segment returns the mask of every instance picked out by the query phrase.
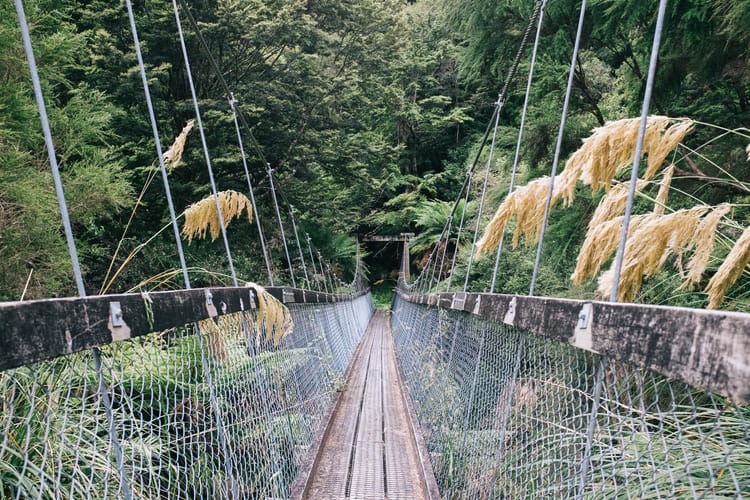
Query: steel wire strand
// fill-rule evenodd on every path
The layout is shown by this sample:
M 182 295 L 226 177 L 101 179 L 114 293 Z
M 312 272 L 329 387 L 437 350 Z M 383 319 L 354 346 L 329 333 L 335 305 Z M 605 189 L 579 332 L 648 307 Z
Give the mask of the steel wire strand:
M 20 27 L 25 52 L 30 71 L 35 98 L 40 116 L 44 139 L 47 150 L 66 241 L 75 281 L 79 297 L 86 297 L 86 293 L 70 220 L 67 204 L 65 198 L 45 103 L 35 58 L 28 25 L 22 0 L 15 0 L 15 7 Z M 92 353 L 99 382 L 98 389 L 108 422 L 108 432 L 111 445 L 114 451 L 120 478 L 120 487 L 122 495 L 128 500 L 132 497 L 130 485 L 126 475 L 121 445 L 117 435 L 113 418 L 111 402 L 106 391 L 106 385 L 101 364 L 100 352 L 98 348 L 93 348 Z M 22 490 L 19 486 L 17 491 L 16 498 L 20 498 Z
M 548 191 L 545 202 L 545 206 L 540 233 L 539 241 L 537 246 L 534 265 L 528 295 L 532 296 L 535 294 L 535 290 L 541 258 L 541 253 L 551 207 L 551 203 L 555 184 L 555 179 L 561 154 L 562 144 L 575 75 L 575 70 L 578 60 L 578 55 L 581 41 L 586 9 L 586 0 L 582 0 L 581 5 L 579 18 L 569 72 L 556 145 L 551 171 Z
M 200 137 L 205 160 L 207 167 L 211 188 L 216 209 L 221 233 L 230 270 L 233 285 L 238 287 L 238 282 L 232 257 L 229 243 L 226 231 L 226 223 L 219 199 L 211 160 L 209 152 L 204 128 L 199 106 L 197 94 L 194 83 L 179 12 L 177 4 L 177 0 L 172 0 L 173 7 L 177 29 L 187 77 L 192 99 L 193 106 Z
M 258 211 L 252 183 L 249 171 L 241 133 L 239 126 L 237 115 L 237 101 L 231 93 L 229 100 L 232 113 L 233 123 L 234 123 L 244 171 L 248 186 L 253 213 L 258 231 L 263 256 L 269 280 L 269 285 L 274 286 L 272 267 L 267 247 L 265 238 L 260 220 L 260 215 Z
M 539 45 L 547 0 L 543 0 L 539 5 L 537 28 L 533 47 L 532 54 L 522 110 L 521 118 L 514 156 L 514 158 L 508 191 L 508 195 L 512 194 L 515 184 L 515 179 L 519 163 L 520 153 L 530 99 L 531 90 Z M 499 241 L 496 251 L 495 260 L 490 287 L 490 293 L 494 293 L 499 265 L 503 247 L 505 234 L 505 227 Z

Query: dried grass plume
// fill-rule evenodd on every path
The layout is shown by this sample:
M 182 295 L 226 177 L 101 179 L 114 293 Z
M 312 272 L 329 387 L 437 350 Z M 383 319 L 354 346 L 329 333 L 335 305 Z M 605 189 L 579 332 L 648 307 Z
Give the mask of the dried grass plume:
M 700 223 L 696 229 L 694 240 L 695 240 L 695 250 L 687 266 L 688 271 L 686 281 L 681 288 L 691 287 L 700 282 L 709 262 L 710 256 L 714 249 L 715 233 L 720 220 L 730 211 L 731 205 L 727 204 L 723 204 L 718 206 L 707 215 Z
M 209 232 L 213 241 L 218 237 L 221 229 L 217 207 L 214 197 L 211 195 L 187 208 L 185 212 L 185 221 L 181 233 L 191 242 L 193 238 L 204 238 Z M 239 218 L 244 209 L 247 213 L 248 221 L 252 222 L 252 206 L 250 201 L 244 194 L 231 190 L 217 193 L 225 229 L 233 218 Z
M 581 180 L 586 184 L 591 185 L 593 191 L 603 188 L 608 190 L 615 175 L 625 167 L 633 163 L 641 118 L 632 118 L 610 122 L 601 127 L 595 129 L 592 135 L 584 140 L 582 147 L 572 155 L 566 164 L 566 170 L 571 169 L 580 173 Z M 644 178 L 648 180 L 655 175 L 667 156 L 682 140 L 693 127 L 694 123 L 690 120 L 684 119 L 675 120 L 665 116 L 649 116 L 647 122 L 642 154 L 648 154 L 648 163 Z
M 525 186 L 520 187 L 506 197 L 485 229 L 483 236 L 477 244 L 476 260 L 480 258 L 482 254 L 493 251 L 498 245 L 502 234 L 512 219 L 516 217 L 517 221 L 513 237 L 513 247 L 517 246 L 520 235 L 524 235 L 528 244 L 538 239 L 541 232 L 541 226 L 544 213 L 545 203 L 549 188 L 549 177 L 545 176 L 532 181 Z M 557 200 L 553 192 L 552 205 Z
M 261 286 L 257 284 L 248 282 L 246 286 L 251 287 L 256 294 L 258 305 L 257 317 L 255 322 L 256 342 L 261 342 L 269 343 L 272 339 L 274 346 L 277 346 L 281 339 L 291 333 L 294 327 L 290 312 L 288 308 L 269 293 Z
M 633 162 L 640 123 L 640 117 L 610 122 L 594 130 L 591 136 L 585 139 L 582 145 L 567 161 L 564 169 L 555 179 L 551 202 L 551 207 L 561 199 L 569 207 L 575 196 L 576 183 L 579 179 L 591 186 L 594 193 L 601 188 L 609 191 L 615 176 L 624 168 Z M 498 208 L 477 246 L 476 259 L 496 248 L 503 232 L 512 219 L 516 217 L 517 223 L 512 244 L 516 247 L 520 234 L 524 235 L 528 244 L 539 240 L 545 202 L 548 193 L 549 177 L 543 177 L 534 180 L 510 194 Z M 667 156 L 694 126 L 694 122 L 686 119 L 674 119 L 664 116 L 652 116 L 648 118 L 642 153 L 649 156 L 644 181 L 655 175 Z M 623 199 L 614 198 L 607 202 L 612 206 L 602 206 L 601 219 L 606 220 L 616 212 Z
M 664 214 L 673 176 L 675 169 L 675 165 L 671 165 L 665 170 L 655 202 L 653 213 L 660 215 Z
M 617 299 L 622 302 L 631 302 L 640 289 L 644 278 L 653 276 L 662 268 L 669 256 L 673 254 L 681 255 L 692 245 L 692 239 L 701 217 L 708 211 L 709 207 L 700 206 L 689 209 L 680 210 L 668 215 L 649 214 L 642 216 L 639 223 L 629 236 L 623 260 L 617 295 Z M 613 279 L 600 279 L 598 293 L 604 296 L 610 296 L 612 289 Z
M 618 184 L 613 188 L 602 198 L 589 223 L 588 227 L 591 228 L 597 227 L 605 222 L 623 214 L 627 201 L 630 183 L 626 182 Z M 648 182 L 639 179 L 636 184 L 636 191 L 640 191 Z
M 187 123 L 168 150 L 164 153 L 163 157 L 169 172 L 173 170 L 181 160 L 184 151 L 184 147 L 188 136 L 194 125 L 195 120 L 191 119 Z
M 709 296 L 709 301 L 708 308 L 715 309 L 719 307 L 723 301 L 727 290 L 735 283 L 743 273 L 746 267 L 750 262 L 750 225 L 744 231 L 714 276 L 710 280 L 706 289 Z

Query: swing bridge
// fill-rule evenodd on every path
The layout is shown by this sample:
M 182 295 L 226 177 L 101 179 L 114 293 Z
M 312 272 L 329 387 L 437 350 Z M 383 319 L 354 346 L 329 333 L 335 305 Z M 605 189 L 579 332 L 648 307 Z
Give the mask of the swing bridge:
M 79 297 L 0 303 L 0 427 L 0 486 L 3 498 L 430 498 L 742 498 L 750 492 L 750 314 L 534 296 L 517 294 L 467 292 L 468 270 L 463 288 L 451 284 L 453 268 L 444 276 L 438 244 L 425 269 L 412 282 L 409 270 L 408 234 L 395 237 L 404 244 L 399 284 L 389 311 L 375 310 L 370 292 L 358 274 L 351 285 L 340 283 L 310 245 L 304 253 L 292 218 L 300 265 L 293 265 L 294 248 L 283 240 L 290 275 L 274 287 L 268 256 L 269 287 L 241 286 L 232 267 L 233 287 L 191 288 L 178 233 L 175 241 L 184 269 L 184 289 L 144 293 L 88 296 L 79 271 L 61 183 L 57 186 Z M 57 167 L 21 0 L 15 0 L 55 177 Z M 282 337 L 271 306 L 276 300 L 289 310 L 294 329 Z M 126 1 L 149 110 L 153 110 L 130 4 Z M 537 41 L 546 2 L 538 2 L 527 36 L 537 27 Z M 156 125 L 152 126 L 162 169 L 164 165 Z M 653 54 L 658 53 L 661 25 L 657 20 Z M 656 16 L 662 20 L 667 0 L 661 1 Z M 650 93 L 647 89 L 643 110 L 647 117 Z M 224 233 L 225 250 L 231 267 L 231 253 Z M 648 73 L 652 84 L 655 57 Z

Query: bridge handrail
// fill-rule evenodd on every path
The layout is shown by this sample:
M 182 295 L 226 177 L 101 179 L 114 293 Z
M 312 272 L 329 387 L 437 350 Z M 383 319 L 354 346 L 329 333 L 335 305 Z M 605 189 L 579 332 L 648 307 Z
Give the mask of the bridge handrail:
M 619 303 L 501 294 L 452 292 L 412 295 L 401 288 L 397 291 L 400 297 L 409 302 L 471 313 L 593 352 L 605 355 L 641 368 L 645 368 L 742 403 L 750 403 L 750 314 L 725 311 L 625 303 Z
M 257 308 L 257 299 L 252 287 L 213 287 L 180 290 L 49 299 L 0 303 L 0 371 L 105 345 L 117 341 L 125 340 L 211 318 Z M 321 304 L 355 300 L 370 290 L 363 290 L 353 294 L 331 294 L 289 287 L 266 287 L 265 290 L 283 303 Z

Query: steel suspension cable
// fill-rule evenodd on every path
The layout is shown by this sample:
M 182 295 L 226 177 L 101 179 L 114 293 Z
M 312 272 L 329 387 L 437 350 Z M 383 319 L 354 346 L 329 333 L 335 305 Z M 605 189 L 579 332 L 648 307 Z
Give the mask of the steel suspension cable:
M 313 255 L 311 242 L 311 238 L 308 233 L 305 233 L 310 260 L 313 270 L 313 276 L 315 279 L 316 285 L 319 292 L 321 291 L 320 281 L 317 274 L 317 268 L 316 270 L 315 260 Z
M 467 212 L 470 193 L 470 187 L 474 169 L 472 168 L 467 172 L 466 179 L 467 177 L 463 209 L 462 209 L 456 237 L 456 247 L 452 257 L 450 272 L 448 276 L 448 281 L 446 287 L 446 291 L 450 290 L 451 285 L 459 251 L 460 249 L 460 241 L 463 227 Z M 450 235 L 448 235 L 448 242 L 450 239 Z M 494 115 L 496 117 L 497 108 Z
M 467 263 L 466 275 L 464 280 L 463 291 L 467 291 L 474 255 L 475 248 L 478 236 L 486 195 L 489 176 L 493 160 L 499 123 L 500 111 L 504 105 L 503 96 L 501 93 L 496 104 L 498 111 L 495 115 L 495 119 L 492 137 L 483 183 L 479 206 L 470 253 Z
M 326 293 L 329 293 L 328 285 L 326 280 L 326 276 L 325 272 L 323 259 L 321 254 L 319 250 L 316 250 L 321 271 L 321 275 L 324 287 Z M 333 290 L 331 290 L 332 294 Z
M 231 96 L 232 92 L 224 77 L 221 69 L 203 36 L 202 31 L 191 12 L 186 0 L 179 0 L 180 5 L 182 5 L 183 10 L 203 49 L 227 97 Z M 264 166 L 269 163 L 266 159 L 261 147 L 254 135 L 241 110 L 238 109 L 238 117 L 241 124 L 246 130 L 252 146 L 255 150 L 260 160 Z
M 642 106 L 642 110 L 632 168 L 630 182 L 621 235 L 616 257 L 612 291 L 608 301 L 617 302 L 618 289 L 624 254 L 627 243 L 629 226 L 633 205 L 635 191 L 641 159 L 651 100 L 655 78 L 667 4 L 667 0 L 660 0 L 651 51 L 645 91 Z M 575 497 L 578 500 L 583 498 L 587 482 L 588 473 L 591 463 L 594 435 L 604 384 L 604 380 L 609 360 L 608 356 L 601 356 L 599 362 L 594 389 L 592 395 L 592 407 L 586 430 L 586 443 L 580 469 L 579 487 Z
M 35 98 L 39 113 L 45 142 L 53 178 L 59 210 L 61 215 L 64 232 L 74 277 L 79 297 L 85 297 L 86 293 L 70 219 L 64 192 L 47 112 L 35 58 L 28 25 L 22 0 L 15 0 L 15 6 L 20 26 L 26 56 L 30 71 Z
M 45 144 L 47 150 L 60 212 L 77 290 L 79 297 L 87 296 L 85 288 L 65 197 L 47 112 L 27 20 L 22 0 L 15 0 L 15 6 L 27 61 L 29 68 L 36 102 L 40 116 Z M 113 448 L 123 497 L 127 500 L 132 499 L 132 490 L 124 466 L 124 459 L 122 447 L 116 431 L 111 399 L 108 390 L 108 385 L 105 380 L 100 349 L 96 346 L 92 351 L 95 371 L 97 375 L 97 390 L 102 401 L 108 423 L 107 432 Z M 17 488 L 16 500 L 20 499 L 23 488 Z
M 544 13 L 547 0 L 543 0 L 539 6 L 537 27 L 530 65 L 520 123 L 510 181 L 508 191 L 508 195 L 512 194 L 514 189 L 515 179 L 519 163 L 520 152 L 527 114 L 529 104 L 534 72 L 544 17 Z M 490 293 L 494 293 L 499 265 L 503 247 L 505 234 L 504 228 L 496 252 L 490 288 Z
M 164 188 L 172 227 L 181 268 L 185 287 L 187 289 L 191 288 L 184 251 L 181 238 L 166 168 L 158 126 L 155 114 L 154 107 L 144 63 L 131 0 L 126 0 L 126 6 L 128 13 L 129 21 L 142 83 L 151 127 Z
M 177 4 L 177 0 L 172 0 L 173 7 L 187 78 L 192 97 L 192 101 L 202 145 L 215 205 L 216 206 L 220 229 L 230 269 L 232 281 L 234 286 L 238 286 L 238 282 L 233 261 L 226 231 L 224 215 L 222 211 L 217 189 L 203 124 L 199 107 L 197 94 L 192 76 L 192 72 L 188 55 Z
M 250 196 L 251 204 L 258 232 L 264 260 L 269 280 L 269 285 L 274 286 L 272 268 L 266 243 L 254 194 L 254 190 L 252 184 L 243 143 L 242 136 L 239 126 L 237 115 L 237 101 L 231 93 L 229 100 L 238 141 L 243 166 Z
M 577 63 L 584 22 L 586 7 L 586 0 L 582 0 L 580 13 L 576 36 L 572 55 L 560 124 L 551 172 L 549 186 L 546 200 L 539 241 L 537 246 L 535 260 L 529 292 L 530 297 L 534 295 L 544 238 L 550 211 L 552 198 L 555 184 L 555 178 L 559 162 L 570 100 L 575 74 L 575 68 Z
M 652 95 L 658 59 L 667 1 L 660 0 L 658 13 L 648 72 L 636 145 L 635 154 L 631 171 L 630 182 L 627 201 L 625 209 L 621 234 L 615 261 L 613 284 L 609 302 L 617 302 L 620 278 L 632 211 L 635 192 L 641 160 L 650 104 Z
M 281 216 L 274 183 L 273 180 L 273 173 L 274 171 L 268 163 L 267 173 L 271 190 L 272 199 L 276 213 L 286 258 L 290 275 L 291 282 L 293 287 L 296 287 L 296 282 L 292 262 L 288 248 L 286 237 Z
M 467 176 L 449 215 L 448 221 L 452 221 L 460 201 L 464 189 L 467 190 L 464 207 L 462 215 L 456 242 L 456 251 L 453 257 L 449 279 L 448 288 L 449 290 L 458 251 L 463 222 L 468 203 L 471 179 L 488 139 L 491 129 L 496 132 L 498 116 L 502 106 L 498 106 L 498 102 L 504 102 L 504 98 L 514 78 L 530 33 L 541 7 L 542 2 L 537 1 L 535 8 L 529 23 L 524 33 L 518 50 L 507 75 L 498 101 L 493 109 L 493 113 L 488 123 L 480 144 L 479 148 L 467 172 Z M 447 231 L 445 252 L 447 252 L 447 247 L 450 240 L 450 230 Z
M 294 215 L 294 206 L 289 203 L 289 208 L 290 216 L 292 224 L 298 251 L 302 265 L 305 278 L 306 285 L 309 289 L 310 283 L 306 265 L 302 250 Z
M 215 181 L 199 107 L 197 95 L 193 80 L 178 8 L 176 0 L 172 0 L 177 29 L 183 56 L 194 108 L 210 180 L 214 202 L 216 207 L 223 241 L 230 268 L 233 285 L 238 287 L 238 282 L 231 254 L 224 221 Z M 215 417 L 221 448 L 225 457 L 224 466 L 229 479 L 233 498 L 239 494 L 239 487 L 234 472 L 234 464 L 229 450 L 229 446 L 223 422 L 222 413 L 215 395 L 211 374 L 203 343 L 203 337 L 200 333 L 198 325 L 194 326 L 199 333 L 202 368 L 207 378 L 209 389 L 209 398 Z M 243 327 L 248 327 L 243 321 Z

